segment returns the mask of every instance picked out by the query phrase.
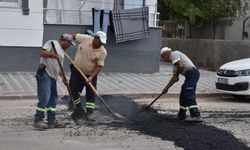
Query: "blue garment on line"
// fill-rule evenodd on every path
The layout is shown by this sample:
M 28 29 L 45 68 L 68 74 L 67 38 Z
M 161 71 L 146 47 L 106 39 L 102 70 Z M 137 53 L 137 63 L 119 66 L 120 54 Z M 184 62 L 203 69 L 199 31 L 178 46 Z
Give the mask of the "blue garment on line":
M 109 20 L 110 20 L 109 16 L 110 14 L 110 10 L 105 10 L 107 9 L 101 10 L 97 8 L 93 8 L 92 10 L 93 20 L 94 32 L 93 30 L 94 35 L 97 31 L 102 31 L 106 33 L 107 35 L 108 29 L 109 24 L 110 26 Z

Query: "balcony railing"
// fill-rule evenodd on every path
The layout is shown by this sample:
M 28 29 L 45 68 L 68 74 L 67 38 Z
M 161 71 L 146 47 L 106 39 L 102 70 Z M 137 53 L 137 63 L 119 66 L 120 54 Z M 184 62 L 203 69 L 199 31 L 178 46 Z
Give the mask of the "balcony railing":
M 75 10 L 55 9 L 44 9 L 43 13 L 44 19 L 44 24 L 66 24 L 83 25 L 93 25 L 92 16 L 92 11 Z M 155 27 L 159 26 L 159 13 L 149 12 L 149 26 L 151 27 Z

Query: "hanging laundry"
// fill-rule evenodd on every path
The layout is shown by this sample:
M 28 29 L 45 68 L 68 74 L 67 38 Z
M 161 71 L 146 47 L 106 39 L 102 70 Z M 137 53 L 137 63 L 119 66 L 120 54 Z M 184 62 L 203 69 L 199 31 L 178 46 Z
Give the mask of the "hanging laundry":
M 110 25 L 110 16 L 109 18 L 110 14 L 110 10 L 103 9 L 105 10 L 101 11 L 103 12 L 102 15 L 103 13 L 102 18 L 102 29 L 101 30 L 107 34 L 108 30 L 108 26 Z
M 149 11 L 148 7 L 144 7 L 140 8 L 130 9 L 117 10 L 113 10 L 112 17 L 113 23 L 116 39 L 116 43 L 118 43 L 133 40 L 141 39 L 149 36 L 149 28 L 148 23 Z
M 108 27 L 110 24 L 110 20 L 109 16 L 110 14 L 110 10 L 105 10 L 107 9 L 101 10 L 98 8 L 92 8 L 93 25 L 94 27 L 94 34 L 98 31 L 102 31 L 106 33 L 107 35 Z
M 101 30 L 100 23 L 100 9 L 98 8 L 92 8 L 92 15 L 93 21 L 94 31 L 93 31 L 95 35 L 96 32 Z

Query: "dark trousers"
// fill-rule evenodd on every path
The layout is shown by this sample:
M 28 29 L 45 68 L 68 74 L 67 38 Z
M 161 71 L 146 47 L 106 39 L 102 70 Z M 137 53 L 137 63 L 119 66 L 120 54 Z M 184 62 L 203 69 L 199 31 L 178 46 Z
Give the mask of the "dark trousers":
M 95 94 L 94 92 L 82 76 L 76 69 L 73 65 L 70 65 L 71 73 L 69 85 L 73 96 L 74 102 L 77 108 L 78 107 L 82 107 L 81 101 L 80 99 L 80 95 L 84 87 L 86 88 L 86 101 L 85 106 L 88 114 L 89 113 L 93 113 L 93 111 L 95 107 Z M 97 75 L 92 81 L 92 85 L 96 88 L 97 82 Z M 86 75 L 86 77 L 89 77 L 89 75 Z
M 197 83 L 199 79 L 200 75 L 199 71 L 196 69 L 190 69 L 185 75 L 185 81 L 183 85 L 182 86 L 180 96 L 179 102 L 180 100 L 180 107 L 179 116 L 182 120 L 183 119 L 186 117 L 186 111 L 189 109 L 191 117 L 196 117 L 200 116 L 200 112 L 199 112 L 196 100 L 196 89 Z

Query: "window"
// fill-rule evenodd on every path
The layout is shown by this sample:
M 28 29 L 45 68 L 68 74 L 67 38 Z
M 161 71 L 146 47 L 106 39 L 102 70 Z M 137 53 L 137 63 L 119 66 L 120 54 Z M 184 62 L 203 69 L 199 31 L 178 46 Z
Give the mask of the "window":
M 19 7 L 21 2 L 21 0 L 0 0 L 0 7 Z

